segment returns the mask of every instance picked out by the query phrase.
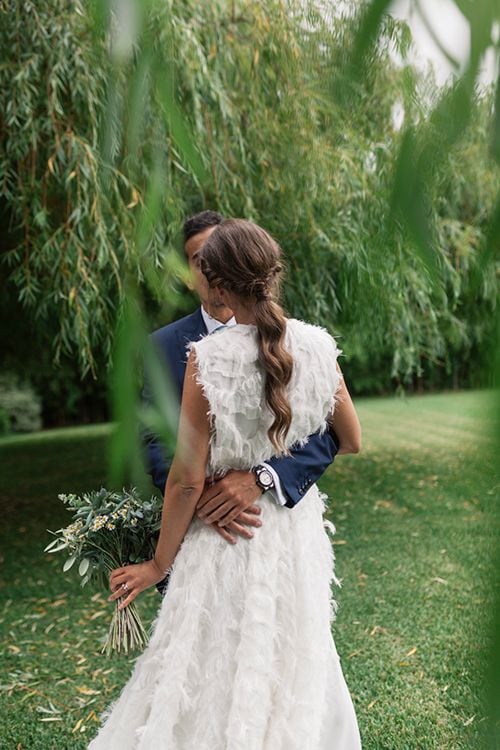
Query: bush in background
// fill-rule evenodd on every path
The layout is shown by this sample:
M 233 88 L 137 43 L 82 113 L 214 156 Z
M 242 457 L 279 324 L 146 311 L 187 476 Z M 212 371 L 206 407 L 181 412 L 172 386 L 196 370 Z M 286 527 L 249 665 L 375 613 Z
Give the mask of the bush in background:
M 30 384 L 26 382 L 21 382 L 12 374 L 1 374 L 0 379 L 0 434 L 30 432 L 40 430 L 42 426 L 41 413 L 41 401 Z

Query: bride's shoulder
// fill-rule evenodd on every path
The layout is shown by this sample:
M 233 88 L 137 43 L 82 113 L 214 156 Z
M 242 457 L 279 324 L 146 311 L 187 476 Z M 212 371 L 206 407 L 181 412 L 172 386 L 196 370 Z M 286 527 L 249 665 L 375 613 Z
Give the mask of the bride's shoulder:
M 194 350 L 199 365 L 203 363 L 209 366 L 222 367 L 231 371 L 236 365 L 238 369 L 255 361 L 258 357 L 257 339 L 255 333 L 255 326 L 238 324 L 206 335 L 188 345 L 188 351 Z
M 287 320 L 287 332 L 291 339 L 307 349 L 328 348 L 332 348 L 339 351 L 337 345 L 335 338 L 331 335 L 327 329 L 319 325 L 310 323 L 296 318 L 291 318 Z

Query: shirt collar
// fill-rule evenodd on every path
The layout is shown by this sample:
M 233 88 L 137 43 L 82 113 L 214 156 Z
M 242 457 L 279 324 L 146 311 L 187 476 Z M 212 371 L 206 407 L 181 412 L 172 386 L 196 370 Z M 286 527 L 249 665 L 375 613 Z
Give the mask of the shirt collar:
M 202 305 L 201 310 L 201 314 L 205 325 L 207 329 L 207 333 L 210 334 L 218 328 L 223 325 L 230 327 L 236 325 L 236 320 L 234 316 L 229 319 L 225 324 L 210 315 L 206 311 Z

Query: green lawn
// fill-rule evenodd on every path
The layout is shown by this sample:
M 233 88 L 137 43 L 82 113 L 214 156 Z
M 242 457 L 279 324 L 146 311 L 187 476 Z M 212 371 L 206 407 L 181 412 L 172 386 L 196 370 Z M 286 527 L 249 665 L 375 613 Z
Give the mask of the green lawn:
M 336 541 L 337 571 L 343 586 L 336 591 L 340 610 L 333 630 L 346 677 L 355 702 L 365 750 L 474 750 L 479 747 L 486 722 L 481 693 L 489 647 L 486 630 L 493 597 L 493 548 L 499 533 L 499 517 L 493 510 L 500 482 L 493 466 L 491 393 L 486 391 L 395 399 L 367 399 L 356 402 L 365 433 L 362 454 L 338 458 L 321 486 L 331 497 L 331 517 L 337 528 Z M 66 524 L 69 518 L 56 493 L 89 489 L 105 482 L 107 426 L 49 432 L 0 442 L 1 559 L 1 623 L 4 640 L 0 700 L 1 750 L 71 750 L 85 747 L 96 728 L 96 715 L 114 698 L 129 675 L 133 656 L 107 659 L 99 654 L 99 643 L 106 630 L 111 608 L 105 593 L 79 587 L 77 572 L 61 573 L 63 559 L 41 552 L 49 539 L 45 530 Z M 141 606 L 145 621 L 150 624 L 160 600 L 153 589 L 142 597 Z

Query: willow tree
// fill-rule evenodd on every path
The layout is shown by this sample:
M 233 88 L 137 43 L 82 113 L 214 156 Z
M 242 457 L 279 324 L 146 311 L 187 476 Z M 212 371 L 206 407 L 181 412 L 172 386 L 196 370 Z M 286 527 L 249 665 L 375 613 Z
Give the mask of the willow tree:
M 467 280 L 477 266 L 475 248 L 484 234 L 484 215 L 490 211 L 499 182 L 486 159 L 487 141 L 480 119 L 472 120 L 464 143 L 441 169 L 428 204 L 438 231 L 438 284 L 430 284 L 427 265 L 415 251 L 415 239 L 403 223 L 390 219 L 387 211 L 402 133 L 393 126 L 394 103 L 404 106 L 406 127 L 427 117 L 415 93 L 425 84 L 428 100 L 433 97 L 432 83 L 421 80 L 409 66 L 395 66 L 390 53 L 395 46 L 403 58 L 411 41 L 406 27 L 387 17 L 362 79 L 349 78 L 348 53 L 356 39 L 358 20 L 327 15 L 316 2 L 171 3 L 155 1 L 128 4 L 133 16 L 105 19 L 107 4 L 50 0 L 43 4 L 14 2 L 0 29 L 0 44 L 13 53 L 1 69 L 1 194 L 10 215 L 13 247 L 6 255 L 11 279 L 23 304 L 35 314 L 42 332 L 46 318 L 60 321 L 53 352 L 78 355 L 83 370 L 93 367 L 97 349 L 109 354 L 124 293 L 124 278 L 144 286 L 161 307 L 157 319 L 167 321 L 182 285 L 177 236 L 184 215 L 206 206 L 254 219 L 270 229 L 284 246 L 290 266 L 286 294 L 289 312 L 325 324 L 336 334 L 349 359 L 353 385 L 362 391 L 411 381 L 414 376 L 443 366 L 471 351 L 491 317 L 485 314 L 496 302 L 493 261 L 481 270 L 484 294 L 471 312 Z M 468 171 L 482 183 L 481 198 L 464 216 L 465 186 L 461 198 L 455 186 Z

